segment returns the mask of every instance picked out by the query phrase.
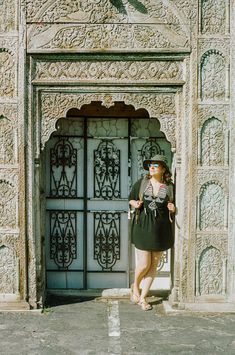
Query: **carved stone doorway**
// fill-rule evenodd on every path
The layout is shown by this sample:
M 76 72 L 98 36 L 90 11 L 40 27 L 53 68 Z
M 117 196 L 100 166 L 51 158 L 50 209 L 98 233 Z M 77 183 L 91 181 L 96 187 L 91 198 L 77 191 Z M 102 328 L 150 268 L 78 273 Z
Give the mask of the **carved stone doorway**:
M 94 102 L 84 105 L 80 109 L 72 108 L 67 111 L 66 117 L 57 121 L 56 130 L 47 142 L 43 153 L 41 179 L 45 194 L 44 207 L 47 213 L 43 215 L 43 220 L 45 240 L 46 285 L 48 289 L 73 289 L 128 287 L 133 278 L 135 257 L 134 250 L 128 238 L 127 214 L 128 208 L 128 196 L 131 185 L 144 174 L 142 167 L 142 161 L 158 153 L 166 154 L 170 167 L 172 162 L 171 144 L 167 141 L 164 133 L 160 131 L 160 122 L 155 118 L 150 118 L 146 109 L 136 109 L 119 101 L 109 108 L 102 106 L 101 102 Z M 171 252 L 167 251 L 163 256 L 161 263 L 158 268 L 158 282 L 153 284 L 153 289 L 171 289 Z

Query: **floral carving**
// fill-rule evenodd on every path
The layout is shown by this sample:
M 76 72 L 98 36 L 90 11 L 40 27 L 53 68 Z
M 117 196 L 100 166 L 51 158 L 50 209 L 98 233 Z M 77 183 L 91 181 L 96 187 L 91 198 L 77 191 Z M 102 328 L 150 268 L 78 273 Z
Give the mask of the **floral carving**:
M 221 34 L 225 34 L 226 28 L 226 0 L 202 0 L 201 3 L 201 30 L 202 34 L 208 34 L 212 35 Z
M 14 0 L 9 0 L 7 1 L 1 1 L 0 4 L 0 32 L 8 32 L 14 30 L 16 27 L 16 1 Z
M 3 116 L 1 117 L 0 115 L 0 138 L 1 136 L 0 145 L 0 164 L 9 164 L 14 162 L 14 132 L 12 123 L 10 120 Z
M 14 251 L 10 248 L 4 245 L 0 246 L 0 293 L 4 293 L 11 294 L 18 293 L 17 280 L 18 282 L 18 272 L 17 268 L 18 268 Z
M 181 11 L 181 5 L 177 8 L 173 3 L 160 0 L 157 2 L 153 0 L 127 0 L 123 1 L 101 0 L 74 0 L 73 2 L 66 0 L 27 0 L 27 22 L 33 22 L 56 23 L 62 22 L 93 23 L 139 23 L 147 23 L 168 24 L 169 28 L 173 30 L 172 32 L 181 34 L 185 32 L 185 17 Z
M 225 197 L 223 189 L 216 181 L 210 181 L 202 186 L 200 194 L 199 203 L 200 204 L 199 209 L 199 222 L 200 230 L 212 230 L 216 229 L 219 230 L 224 228 L 225 220 L 224 222 L 225 210 Z
M 161 129 L 165 134 L 167 138 L 171 143 L 174 148 L 175 146 L 175 104 L 174 95 L 170 94 L 146 94 L 124 93 L 118 92 L 120 93 L 108 94 L 93 93 L 81 94 L 51 93 L 42 93 L 41 100 L 42 106 L 41 141 L 42 149 L 52 133 L 56 130 L 55 126 L 59 118 L 65 117 L 68 110 L 75 107 L 79 109 L 85 104 L 89 104 L 93 101 L 101 101 L 104 106 L 108 108 L 114 105 L 114 101 L 122 101 L 128 105 L 133 105 L 135 109 L 144 108 L 149 112 L 150 117 L 154 117 L 159 119 L 161 125 Z
M 42 32 L 42 26 L 37 25 L 33 26 L 29 32 L 28 39 L 29 39 L 28 48 L 29 51 L 36 51 L 40 49 L 40 51 L 55 50 L 91 50 L 138 49 L 160 49 L 165 48 L 169 49 L 184 48 L 188 49 L 189 43 L 188 37 L 176 34 L 172 35 L 171 31 L 167 29 L 166 25 L 161 26 L 132 24 L 102 24 L 98 25 L 94 24 L 88 25 L 83 24 L 77 25 L 68 25 L 55 24 L 48 28 Z
M 16 228 L 16 216 L 17 196 L 17 192 L 15 184 L 4 178 L 0 178 L 0 228 L 6 229 L 9 228 L 13 229 Z
M 205 122 L 202 128 L 201 135 L 201 161 L 202 165 L 224 165 L 225 147 L 225 136 L 222 122 L 216 118 L 212 117 Z
M 5 97 L 13 97 L 14 95 L 15 77 L 15 73 L 14 68 L 15 68 L 13 55 L 7 51 L 2 49 L 2 51 L 0 48 L 0 96 Z
M 137 81 L 142 82 L 143 80 L 156 82 L 157 81 L 168 81 L 182 80 L 182 64 L 174 61 L 135 61 L 137 62 L 129 61 L 113 61 L 85 62 L 81 61 L 77 62 L 72 61 L 44 62 L 38 61 L 36 64 L 36 68 L 34 76 L 34 80 L 41 81 L 49 80 L 52 81 L 87 81 L 91 80 L 100 81 L 111 81 L 115 79 L 115 81 Z
M 223 286 L 223 265 L 221 257 L 221 252 L 217 249 L 211 246 L 203 251 L 199 259 L 199 289 L 200 295 L 205 295 L 222 294 Z
M 221 53 L 215 50 L 211 50 L 204 54 L 201 61 L 201 100 L 207 100 L 209 99 L 214 101 L 221 100 L 225 100 L 226 82 L 226 72 L 225 59 Z

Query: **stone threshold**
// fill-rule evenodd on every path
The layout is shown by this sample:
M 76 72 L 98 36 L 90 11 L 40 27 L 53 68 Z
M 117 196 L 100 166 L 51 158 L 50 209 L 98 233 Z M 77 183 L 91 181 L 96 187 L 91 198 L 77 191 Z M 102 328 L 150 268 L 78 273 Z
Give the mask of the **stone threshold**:
M 129 299 L 130 295 L 130 288 L 112 288 L 108 289 L 90 289 L 86 290 L 72 289 L 68 290 L 58 289 L 48 289 L 47 291 L 47 295 L 63 296 L 94 297 L 100 297 L 106 299 L 110 298 L 123 299 Z M 157 291 L 154 290 L 150 291 L 150 296 L 159 296 L 157 297 L 167 298 L 169 291 L 167 290 L 159 290 Z
M 235 305 L 234 303 L 224 302 L 212 303 L 214 302 L 200 303 L 187 303 L 179 304 L 177 308 L 176 307 L 172 307 L 169 301 L 163 301 L 163 305 L 165 313 L 170 315 L 171 314 L 175 314 L 175 315 L 179 314 L 196 313 L 207 313 L 211 314 L 224 313 L 235 313 Z
M 30 307 L 28 303 L 23 301 L 15 302 L 9 301 L 11 302 L 3 301 L 5 302 L 0 302 L 0 313 L 5 312 L 25 312 L 32 311 L 41 312 L 41 310 L 30 309 Z

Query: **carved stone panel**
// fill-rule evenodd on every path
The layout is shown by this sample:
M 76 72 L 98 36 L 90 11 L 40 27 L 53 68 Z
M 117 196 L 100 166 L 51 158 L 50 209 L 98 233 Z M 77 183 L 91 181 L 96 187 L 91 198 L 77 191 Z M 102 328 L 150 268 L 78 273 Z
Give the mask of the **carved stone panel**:
M 156 1 L 154 0 L 115 1 L 109 0 L 75 0 L 71 2 L 70 0 L 27 0 L 27 22 L 37 22 L 54 23 L 56 22 L 91 23 L 158 23 L 163 24 L 168 23 L 170 28 L 173 28 L 175 32 L 183 32 L 186 23 L 188 22 L 184 15 L 185 13 L 181 11 L 182 7 L 186 8 L 189 1 L 185 1 L 180 0 L 180 4 L 173 4 L 173 2 L 167 2 L 163 0 Z
M 210 234 L 206 235 L 198 235 L 196 241 L 196 296 L 205 295 L 224 295 L 226 292 L 227 284 L 226 286 L 227 262 L 227 252 L 228 244 L 226 235 L 218 234 Z
M 10 248 L 8 246 L 2 245 L 0 247 L 0 293 L 13 294 L 18 292 L 17 282 L 18 280 L 18 267 L 14 251 Z
M 0 138 L 1 136 L 0 143 L 0 164 L 9 164 L 14 163 L 14 153 L 15 145 L 14 126 L 11 120 L 3 116 L 0 116 Z
M 149 112 L 150 117 L 155 117 L 160 121 L 161 127 L 161 131 L 165 133 L 166 137 L 171 143 L 173 148 L 175 148 L 176 141 L 175 132 L 175 119 L 176 115 L 175 100 L 174 94 L 156 94 L 148 93 L 144 94 L 128 93 L 121 92 L 109 94 L 107 93 L 81 93 L 77 94 L 49 92 L 43 92 L 41 95 L 41 110 L 42 114 L 41 131 L 41 147 L 44 148 L 46 142 L 50 136 L 56 129 L 56 122 L 61 118 L 66 117 L 66 114 L 69 109 L 74 108 L 80 109 L 84 104 L 88 104 L 95 101 L 101 101 L 104 106 L 108 108 L 114 105 L 115 101 L 121 101 L 128 105 L 133 105 L 135 109 L 144 108 Z
M 199 201 L 199 224 L 200 230 L 206 231 L 209 230 L 219 230 L 224 229 L 225 223 L 225 208 L 228 208 L 225 205 L 225 197 L 223 189 L 219 183 L 215 181 L 210 181 L 203 185 L 200 192 Z
M 225 100 L 226 84 L 226 70 L 225 59 L 222 54 L 218 51 L 214 50 L 210 50 L 203 55 L 201 62 L 201 99 L 204 100 L 220 101 Z
M 199 260 L 199 290 L 200 295 L 211 295 L 222 294 L 223 286 L 223 263 L 221 259 L 221 251 L 212 246 L 211 246 L 202 251 Z
M 210 117 L 204 124 L 201 131 L 201 165 L 224 165 L 225 149 L 225 136 L 222 122 L 214 117 Z
M 9 172 L 1 173 L 0 176 L 0 228 L 5 229 L 13 229 L 17 227 L 17 215 L 18 195 L 18 186 L 16 183 L 16 176 L 13 175 L 9 180 L 8 176 L 11 172 L 7 171 Z
M 15 69 L 15 61 L 13 55 L 8 51 L 2 48 L 0 48 L 0 97 L 7 98 L 12 98 L 15 94 L 15 76 L 16 78 Z
M 0 1 L 0 32 L 8 32 L 12 31 L 16 29 L 16 20 L 17 8 L 17 4 L 16 0 L 4 0 Z
M 32 25 L 28 27 L 28 52 L 53 52 L 58 51 L 67 52 L 80 51 L 129 50 L 169 50 L 175 51 L 182 48 L 182 51 L 190 51 L 189 44 L 189 38 L 185 35 L 180 35 L 174 32 L 165 25 L 161 25 L 130 24 L 126 25 L 122 24 L 99 24 L 101 25 L 91 24 L 87 25 L 83 24 L 76 25 L 72 24 L 52 24 L 51 26 L 45 25 Z
M 201 0 L 201 33 L 204 34 L 216 35 L 217 34 L 225 34 L 226 30 L 226 0 Z
M 131 82 L 135 81 L 140 82 L 168 82 L 172 83 L 176 81 L 183 80 L 183 76 L 182 63 L 174 61 L 95 61 L 57 61 L 59 62 L 51 61 L 37 61 L 35 64 L 35 72 L 33 78 L 34 81 L 41 82 L 49 81 L 62 82 L 60 81 L 69 82 L 95 81 L 98 82 L 114 82 Z

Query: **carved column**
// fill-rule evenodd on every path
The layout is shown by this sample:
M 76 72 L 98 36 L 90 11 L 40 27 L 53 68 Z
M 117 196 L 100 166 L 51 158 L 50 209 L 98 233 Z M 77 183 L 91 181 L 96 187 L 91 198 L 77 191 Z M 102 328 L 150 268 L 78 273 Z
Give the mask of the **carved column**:
M 198 91 L 199 100 L 198 104 L 197 127 L 197 198 L 198 202 L 196 218 L 195 249 L 196 260 L 195 264 L 196 278 L 196 287 L 195 302 L 206 302 L 210 300 L 226 302 L 229 296 L 228 271 L 226 267 L 230 267 L 228 261 L 228 250 L 229 240 L 227 219 L 228 213 L 228 198 L 229 194 L 228 181 L 229 172 L 228 167 L 228 145 L 229 115 L 229 74 L 230 39 L 228 31 L 229 14 L 227 1 L 223 0 L 210 1 L 200 0 L 200 23 L 198 39 L 198 66 L 199 70 Z
M 24 240 L 24 236 L 21 232 L 20 214 L 23 218 L 24 210 L 20 213 L 21 207 L 19 204 L 19 198 L 22 184 L 19 165 L 21 150 L 20 145 L 24 146 L 24 142 L 21 141 L 20 134 L 20 129 L 22 117 L 20 115 L 18 70 L 19 64 L 19 44 L 18 2 L 14 0 L 0 2 L 0 73 L 1 77 L 0 84 L 0 301 L 9 302 L 17 302 L 25 298 L 25 267 L 24 263 L 25 257 Z

